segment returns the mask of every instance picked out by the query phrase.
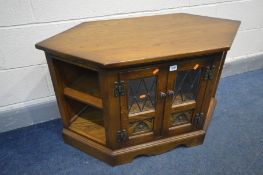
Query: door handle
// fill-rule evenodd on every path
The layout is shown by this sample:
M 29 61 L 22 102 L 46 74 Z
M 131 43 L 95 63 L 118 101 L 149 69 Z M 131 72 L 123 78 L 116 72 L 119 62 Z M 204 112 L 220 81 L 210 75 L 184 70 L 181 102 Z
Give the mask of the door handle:
M 172 90 L 168 90 L 167 95 L 170 96 L 174 96 L 175 92 Z
M 162 92 L 160 92 L 160 96 L 162 100 L 163 99 L 168 95 L 166 93 Z

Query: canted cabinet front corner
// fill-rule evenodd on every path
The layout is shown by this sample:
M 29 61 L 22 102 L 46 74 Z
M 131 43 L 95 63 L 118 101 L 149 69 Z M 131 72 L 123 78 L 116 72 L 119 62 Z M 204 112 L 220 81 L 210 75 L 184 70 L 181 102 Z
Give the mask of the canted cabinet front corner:
M 168 151 L 179 145 L 194 146 L 202 143 L 216 104 L 215 94 L 223 67 L 226 54 L 230 47 L 240 22 L 185 14 L 171 14 L 165 15 L 86 23 L 81 24 L 72 29 L 36 44 L 36 47 L 45 51 L 48 65 L 64 127 L 63 132 L 64 141 L 95 157 L 112 165 L 116 165 L 131 162 L 137 155 L 153 155 Z

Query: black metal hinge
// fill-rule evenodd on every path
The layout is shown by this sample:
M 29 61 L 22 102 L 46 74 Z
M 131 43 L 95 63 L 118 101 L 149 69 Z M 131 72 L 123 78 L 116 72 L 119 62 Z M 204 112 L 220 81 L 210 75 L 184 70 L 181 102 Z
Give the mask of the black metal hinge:
M 122 143 L 126 141 L 128 137 L 126 130 L 118 130 L 117 133 L 117 141 L 118 143 Z
M 203 79 L 208 80 L 212 80 L 214 76 L 215 72 L 215 67 L 216 69 L 215 65 L 210 66 L 212 67 L 208 66 L 206 67 L 205 78 Z
M 204 114 L 202 113 L 197 113 L 195 116 L 193 123 L 193 124 L 196 128 L 201 129 L 203 125 L 204 119 Z
M 120 82 L 115 82 L 114 85 L 114 96 L 116 97 L 120 96 L 124 96 L 125 92 L 124 85 L 124 81 L 118 81 Z

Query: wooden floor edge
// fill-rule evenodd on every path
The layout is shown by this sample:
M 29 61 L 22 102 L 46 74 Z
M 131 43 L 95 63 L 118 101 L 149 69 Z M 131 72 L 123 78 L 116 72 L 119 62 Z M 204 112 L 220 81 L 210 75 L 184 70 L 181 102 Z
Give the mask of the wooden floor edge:
M 86 139 L 86 138 L 75 133 L 67 129 L 63 129 L 63 137 L 65 142 L 79 149 L 84 152 L 89 154 L 113 166 L 131 162 L 135 157 L 142 155 L 157 155 L 168 151 L 180 145 L 184 145 L 188 147 L 194 146 L 202 144 L 206 133 L 202 130 L 193 132 L 186 134 L 181 135 L 162 139 L 138 145 L 120 149 L 116 150 L 112 150 L 104 146 L 90 140 Z

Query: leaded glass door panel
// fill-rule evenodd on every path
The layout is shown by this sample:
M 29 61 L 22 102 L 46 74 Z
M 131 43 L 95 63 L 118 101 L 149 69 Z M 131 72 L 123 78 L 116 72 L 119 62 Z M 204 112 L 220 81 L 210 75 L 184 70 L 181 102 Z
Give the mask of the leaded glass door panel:
M 196 115 L 199 115 L 203 100 L 207 83 L 208 82 L 204 79 L 207 67 L 211 65 L 211 59 L 208 58 L 207 61 L 196 59 L 190 60 L 186 62 L 179 62 L 169 65 L 168 79 L 167 88 L 167 96 L 165 101 L 164 120 L 163 125 L 165 135 L 173 135 L 180 134 L 193 131 L 198 129 L 198 126 L 196 126 L 194 119 Z M 170 69 L 176 66 L 176 69 Z
M 161 91 L 165 91 L 166 87 L 166 80 L 167 76 L 164 68 L 160 67 L 152 67 L 150 68 L 145 68 L 136 70 L 121 72 L 119 77 L 121 82 L 123 82 L 125 92 L 123 96 L 120 96 L 121 106 L 121 129 L 126 131 L 128 138 L 126 144 L 131 145 L 149 141 L 154 139 L 154 137 L 160 135 L 161 121 L 163 114 L 163 110 L 164 100 L 161 100 L 159 95 Z

